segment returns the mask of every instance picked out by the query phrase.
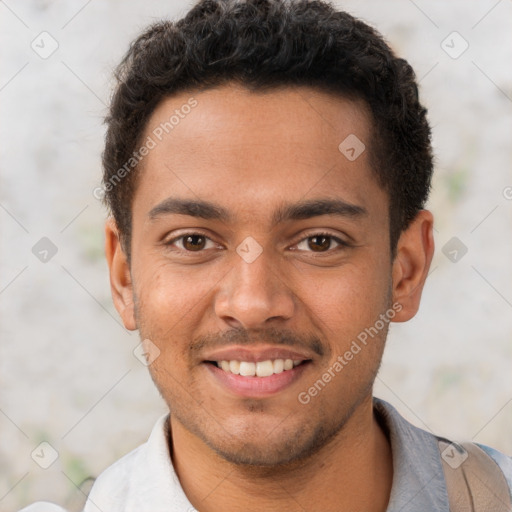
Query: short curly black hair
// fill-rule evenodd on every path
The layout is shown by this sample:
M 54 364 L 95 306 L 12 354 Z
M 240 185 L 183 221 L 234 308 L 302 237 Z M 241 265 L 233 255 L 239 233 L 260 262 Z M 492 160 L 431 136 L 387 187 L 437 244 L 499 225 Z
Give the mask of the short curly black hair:
M 151 26 L 133 42 L 116 71 L 117 84 L 106 120 L 107 126 L 106 141 L 103 157 L 105 202 L 116 222 L 124 248 L 129 260 L 132 219 L 132 203 L 137 181 L 137 160 L 133 158 L 151 114 L 163 99 L 185 90 L 203 90 L 236 81 L 250 90 L 265 90 L 285 86 L 309 86 L 346 98 L 363 100 L 372 114 L 372 137 L 369 152 L 372 169 L 381 185 L 389 194 L 391 251 L 394 256 L 399 235 L 424 206 L 430 190 L 433 165 L 430 128 L 426 116 L 427 111 L 420 103 L 414 71 L 404 59 L 398 58 L 376 30 L 345 12 L 340 12 L 328 2 L 315 0 L 200 0 L 180 21 L 160 21 Z

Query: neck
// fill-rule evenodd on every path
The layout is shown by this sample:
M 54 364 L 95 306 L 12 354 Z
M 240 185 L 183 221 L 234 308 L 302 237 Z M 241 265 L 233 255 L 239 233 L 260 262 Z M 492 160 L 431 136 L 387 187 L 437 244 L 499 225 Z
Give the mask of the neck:
M 392 461 L 389 443 L 374 416 L 371 395 L 362 402 L 338 434 L 318 452 L 304 460 L 277 467 L 236 466 L 222 459 L 210 448 L 171 417 L 172 447 L 173 463 L 184 491 L 192 505 L 201 512 L 222 510 L 228 512 L 239 510 L 281 512 L 309 510 L 338 511 L 343 510 L 371 512 L 382 512 L 386 510 L 392 483 Z

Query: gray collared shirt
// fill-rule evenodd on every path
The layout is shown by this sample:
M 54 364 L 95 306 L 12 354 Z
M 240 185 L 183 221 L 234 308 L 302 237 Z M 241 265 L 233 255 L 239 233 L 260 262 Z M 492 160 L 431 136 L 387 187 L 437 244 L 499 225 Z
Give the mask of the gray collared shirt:
M 120 459 L 102 473 L 95 482 L 83 512 L 191 512 L 195 510 L 185 495 L 174 469 L 169 452 L 170 441 L 167 414 L 157 421 L 147 442 Z M 374 411 L 379 422 L 390 440 L 393 460 L 393 482 L 387 512 L 449 512 L 447 491 L 438 443 L 439 438 L 409 423 L 387 402 L 374 397 Z M 510 489 L 512 489 L 512 458 L 486 446 L 478 445 L 489 454 L 502 469 Z M 20 512 L 63 512 L 61 508 L 50 504 L 36 503 Z
M 413 425 L 403 418 L 393 406 L 382 400 L 374 398 L 374 411 L 390 441 L 393 460 L 393 482 L 387 512 L 424 512 L 428 511 L 449 512 L 448 496 L 439 447 L 439 440 L 445 440 Z M 484 445 L 477 445 L 495 460 L 502 470 L 508 483 L 510 492 L 512 492 L 512 458 Z

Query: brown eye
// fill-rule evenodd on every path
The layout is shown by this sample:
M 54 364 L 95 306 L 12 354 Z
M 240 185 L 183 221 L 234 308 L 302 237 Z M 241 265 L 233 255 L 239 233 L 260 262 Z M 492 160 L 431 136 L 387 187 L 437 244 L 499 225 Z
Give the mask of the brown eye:
M 333 237 L 322 235 L 315 235 L 308 238 L 308 246 L 312 251 L 317 252 L 323 252 L 329 249 L 331 244 L 331 238 Z
M 307 252 L 324 253 L 333 253 L 337 249 L 341 249 L 349 246 L 349 244 L 337 237 L 328 233 L 323 233 L 319 232 L 307 237 L 303 239 L 297 244 L 296 248 L 301 251 Z
M 200 232 L 189 232 L 163 243 L 171 250 L 186 256 L 187 255 L 192 256 L 193 252 L 198 254 L 202 252 L 206 253 L 208 249 L 220 248 L 211 238 Z
M 189 251 L 200 251 L 205 247 L 206 243 L 206 237 L 199 235 L 187 235 L 182 238 L 183 247 Z

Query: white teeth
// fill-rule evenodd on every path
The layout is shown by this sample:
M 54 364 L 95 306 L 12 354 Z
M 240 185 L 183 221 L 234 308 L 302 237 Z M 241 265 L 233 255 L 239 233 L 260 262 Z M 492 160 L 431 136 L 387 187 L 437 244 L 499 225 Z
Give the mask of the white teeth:
M 245 377 L 254 377 L 256 374 L 256 363 L 250 363 L 246 361 L 240 361 L 240 375 L 242 375 Z
M 274 373 L 273 364 L 271 360 L 265 360 L 267 361 L 257 362 L 256 365 L 256 375 L 259 377 L 266 377 L 271 375 Z
M 232 360 L 230 361 L 224 360 L 217 362 L 217 366 L 227 372 L 247 377 L 267 377 L 276 374 L 282 373 L 283 371 L 290 370 L 299 365 L 303 360 L 281 359 L 276 359 L 274 360 L 267 360 L 256 363 L 252 362 Z
M 274 361 L 273 366 L 273 370 L 275 374 L 281 373 L 284 369 L 284 360 L 282 359 L 278 359 Z
M 229 362 L 229 371 L 234 374 L 240 374 L 240 362 L 235 360 L 233 360 Z
M 254 376 L 256 373 L 256 364 L 253 362 L 247 362 L 243 361 L 241 362 L 240 363 L 240 375 L 245 376 Z

